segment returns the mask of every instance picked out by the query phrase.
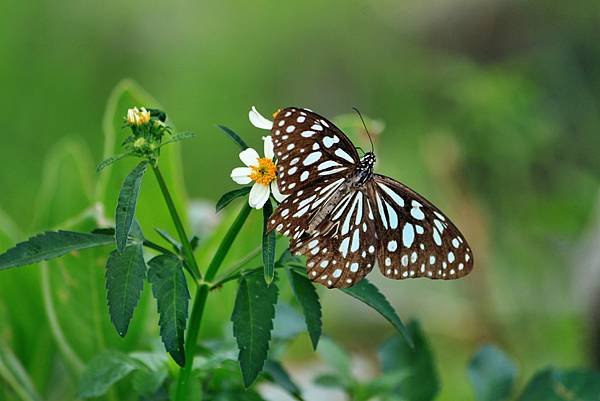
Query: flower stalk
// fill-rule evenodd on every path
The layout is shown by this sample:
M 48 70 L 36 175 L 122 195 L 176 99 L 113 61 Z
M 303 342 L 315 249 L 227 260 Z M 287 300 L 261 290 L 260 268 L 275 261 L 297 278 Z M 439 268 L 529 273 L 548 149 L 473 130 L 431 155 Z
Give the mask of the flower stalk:
M 198 336 L 206 302 L 211 286 L 210 282 L 214 279 L 226 255 L 250 213 L 251 207 L 245 203 L 242 209 L 223 239 L 207 269 L 204 280 L 199 286 L 194 298 L 190 319 L 186 335 L 185 348 L 186 362 L 185 366 L 181 369 L 178 380 L 175 401 L 184 401 L 188 399 L 189 380 L 191 376 L 194 356 L 195 356 Z

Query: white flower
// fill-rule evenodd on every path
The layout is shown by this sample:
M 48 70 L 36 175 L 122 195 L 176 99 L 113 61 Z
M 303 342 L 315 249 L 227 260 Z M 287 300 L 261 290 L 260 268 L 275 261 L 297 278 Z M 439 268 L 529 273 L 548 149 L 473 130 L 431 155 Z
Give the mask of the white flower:
M 264 145 L 264 153 L 265 157 L 261 158 L 256 150 L 249 148 L 243 151 L 239 155 L 240 159 L 246 166 L 233 169 L 231 173 L 231 177 L 236 183 L 244 185 L 254 182 L 249 195 L 249 205 L 254 208 L 258 209 L 262 208 L 269 198 L 271 191 L 278 202 L 282 202 L 285 198 L 279 191 L 276 180 L 276 164 L 273 160 L 274 157 L 273 144 L 271 136 L 263 137 Z M 269 122 L 256 112 L 256 113 L 262 120 Z
M 251 109 L 249 112 L 249 118 L 251 123 L 256 127 L 262 129 L 271 130 L 273 125 L 273 122 L 269 120 L 264 117 L 258 112 L 254 106 L 253 105 Z
M 150 120 L 151 116 L 149 111 L 148 111 L 143 107 L 139 109 L 135 107 L 128 109 L 127 115 L 127 123 L 131 125 L 136 125 L 138 126 L 147 124 Z

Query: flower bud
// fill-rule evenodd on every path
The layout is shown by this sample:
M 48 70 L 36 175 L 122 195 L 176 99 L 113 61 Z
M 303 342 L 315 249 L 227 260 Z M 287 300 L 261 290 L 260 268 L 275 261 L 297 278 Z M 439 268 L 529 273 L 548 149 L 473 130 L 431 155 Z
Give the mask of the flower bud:
M 130 125 L 134 125 L 139 126 L 147 124 L 151 118 L 150 112 L 143 107 L 139 109 L 135 107 L 129 109 L 127 113 L 127 123 Z

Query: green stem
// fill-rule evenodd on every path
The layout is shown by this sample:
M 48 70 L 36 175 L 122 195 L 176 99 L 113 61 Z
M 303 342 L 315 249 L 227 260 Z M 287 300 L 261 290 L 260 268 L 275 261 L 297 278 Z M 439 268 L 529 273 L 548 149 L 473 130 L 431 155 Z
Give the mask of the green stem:
M 196 352 L 197 341 L 204 310 L 210 287 L 210 283 L 216 275 L 226 255 L 251 211 L 250 206 L 246 203 L 228 231 L 222 241 L 207 269 L 204 282 L 199 287 L 195 295 L 191 314 L 186 335 L 185 347 L 186 365 L 181 369 L 177 385 L 175 401 L 187 401 L 189 380 L 192 372 L 193 359 Z
M 201 275 L 191 247 L 190 242 L 183 226 L 182 222 L 176 209 L 173 200 L 167 187 L 164 179 L 157 165 L 153 165 L 153 170 L 160 187 L 161 191 L 166 202 L 174 224 L 182 245 L 182 249 L 185 262 L 188 267 L 191 274 L 196 281 L 200 280 L 202 276 Z

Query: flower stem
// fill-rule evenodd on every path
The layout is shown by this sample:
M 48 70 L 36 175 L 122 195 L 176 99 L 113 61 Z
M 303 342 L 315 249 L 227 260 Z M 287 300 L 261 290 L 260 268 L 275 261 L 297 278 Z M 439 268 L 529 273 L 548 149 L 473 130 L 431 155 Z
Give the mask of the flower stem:
M 185 344 L 185 352 L 186 362 L 185 366 L 181 369 L 178 381 L 175 401 L 187 401 L 189 380 L 192 372 L 193 360 L 196 350 L 197 341 L 203 314 L 210 288 L 210 283 L 215 277 L 226 255 L 251 211 L 250 206 L 246 203 L 233 223 L 227 232 L 209 265 L 207 269 L 203 283 L 199 287 L 194 298 L 191 314 L 187 330 Z
M 191 245 L 173 201 L 164 179 L 159 169 L 158 165 L 154 164 L 153 169 L 157 180 L 164 198 L 166 202 L 172 219 L 181 242 L 183 255 L 186 264 L 194 279 L 197 281 L 201 278 L 201 274 L 194 256 Z

